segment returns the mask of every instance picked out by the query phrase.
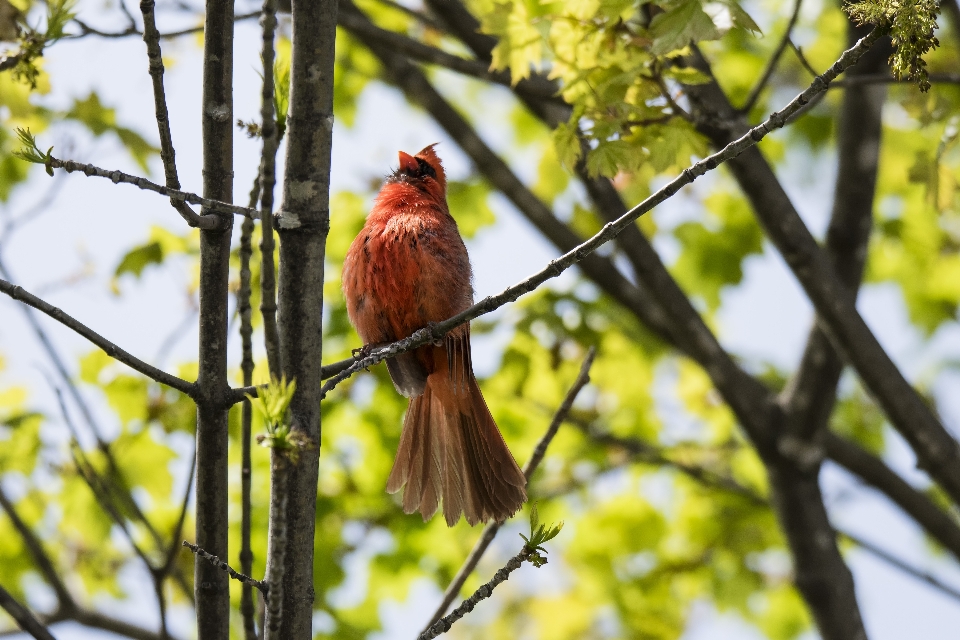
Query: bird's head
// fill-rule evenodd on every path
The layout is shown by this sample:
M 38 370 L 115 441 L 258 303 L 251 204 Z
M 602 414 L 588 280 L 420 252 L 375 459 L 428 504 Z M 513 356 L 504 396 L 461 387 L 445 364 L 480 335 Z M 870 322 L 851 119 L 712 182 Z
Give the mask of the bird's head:
M 434 149 L 436 142 L 424 148 L 415 155 L 411 156 L 403 151 L 399 151 L 399 168 L 387 179 L 387 183 L 406 183 L 428 193 L 440 202 L 445 202 L 446 179 L 442 164 Z

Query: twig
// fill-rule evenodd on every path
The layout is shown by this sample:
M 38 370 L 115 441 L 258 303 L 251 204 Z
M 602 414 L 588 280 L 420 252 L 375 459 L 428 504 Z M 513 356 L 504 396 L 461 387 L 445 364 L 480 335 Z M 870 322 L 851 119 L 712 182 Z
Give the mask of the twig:
M 581 366 L 579 373 L 554 415 L 548 428 L 536 446 L 523 471 L 528 483 L 544 457 L 548 447 L 561 425 L 565 420 L 578 394 L 589 381 L 589 372 L 596 354 L 596 347 L 591 347 Z M 487 525 L 465 561 L 445 591 L 443 599 L 435 611 L 424 633 L 439 621 L 458 594 L 500 529 L 501 524 L 494 522 Z
M 752 109 L 763 90 L 769 81 L 783 52 L 791 41 L 791 35 L 794 27 L 798 19 L 800 10 L 802 5 L 802 0 L 795 0 L 794 8 L 784 33 L 774 52 L 768 61 L 758 81 L 749 94 L 746 100 L 739 110 L 740 113 L 748 113 Z
M 14 299 L 24 303 L 38 310 L 79 334 L 100 348 L 111 357 L 154 380 L 192 397 L 195 392 L 195 385 L 185 380 L 156 368 L 125 351 L 64 312 L 31 294 L 18 285 L 14 285 L 6 280 L 0 279 L 0 291 Z
M 144 34 L 134 26 L 118 32 L 107 32 L 94 28 L 76 18 L 72 21 L 81 27 L 81 33 L 64 37 L 71 39 L 77 39 L 90 35 L 104 38 L 113 39 L 123 38 L 133 36 L 141 36 Z M 158 34 L 159 39 L 163 40 L 201 33 L 204 31 L 204 25 L 198 26 L 175 31 Z M 239 22 L 251 19 L 260 16 L 260 11 L 238 14 L 234 18 L 234 22 Z
M 321 390 L 321 399 L 341 382 L 357 372 L 389 358 L 431 342 L 436 342 L 452 329 L 515 300 L 553 278 L 593 253 L 641 216 L 674 195 L 683 187 L 756 144 L 772 131 L 783 126 L 789 117 L 826 89 L 837 76 L 857 61 L 881 36 L 880 30 L 875 29 L 843 53 L 837 61 L 805 90 L 779 111 L 773 113 L 764 121 L 718 151 L 682 171 L 680 175 L 615 221 L 605 225 L 600 232 L 562 256 L 552 261 L 541 271 L 493 296 L 489 296 L 448 320 L 420 329 L 407 338 L 379 348 L 324 384 Z
M 837 533 L 870 554 L 892 566 L 938 590 L 942 593 L 960 602 L 960 590 L 944 583 L 933 575 L 916 567 L 893 555 L 879 547 L 861 538 L 850 533 L 838 530 Z
M 559 85 L 541 76 L 536 76 L 522 80 L 514 85 L 509 71 L 492 71 L 489 65 L 477 60 L 466 59 L 420 42 L 402 34 L 380 28 L 361 15 L 355 6 L 344 1 L 338 16 L 338 24 L 362 39 L 376 41 L 396 52 L 418 61 L 443 67 L 462 74 L 497 84 L 513 88 L 518 94 L 537 100 L 556 100 L 562 102 L 557 96 Z
M 261 57 L 263 64 L 263 77 L 261 97 L 261 115 L 262 147 L 259 176 L 261 223 L 261 302 L 260 309 L 264 326 L 264 340 L 270 378 L 280 378 L 282 371 L 279 332 L 277 322 L 276 277 L 274 259 L 275 242 L 272 215 L 276 177 L 276 157 L 279 144 L 279 133 L 276 121 L 274 87 L 274 62 L 275 58 L 274 41 L 276 22 L 276 0 L 264 0 L 261 19 L 262 33 Z
M 163 82 L 164 68 L 155 18 L 155 0 L 141 0 L 140 5 L 144 23 L 143 40 L 145 42 L 149 61 L 148 68 L 152 80 L 156 117 L 161 145 L 161 157 L 164 167 L 166 186 L 180 191 L 181 186 L 177 173 L 175 157 Z M 171 197 L 170 202 L 190 226 L 208 229 L 216 228 L 221 222 L 216 216 L 202 217 L 192 210 L 186 202 Z M 130 28 L 135 29 L 135 22 L 120 0 L 120 4 L 130 20 Z
M 266 595 L 268 592 L 268 585 L 263 582 L 246 575 L 238 572 L 221 560 L 216 556 L 209 553 L 198 546 L 184 540 L 182 546 L 188 548 L 196 555 L 204 559 L 216 567 L 227 573 L 230 577 L 242 583 L 256 588 Z
M 321 368 L 321 380 L 327 380 L 344 371 L 357 362 L 359 358 L 353 357 L 349 358 L 326 365 Z M 232 388 L 229 393 L 228 401 L 231 406 L 236 403 L 241 402 L 249 395 L 256 395 L 257 389 L 266 385 L 252 385 L 238 388 Z
M 46 627 L 24 606 L 19 603 L 1 584 L 0 586 L 0 606 L 10 614 L 21 629 L 37 640 L 56 640 Z
M 131 184 L 143 190 L 150 191 L 178 200 L 204 207 L 219 213 L 236 214 L 255 219 L 259 219 L 259 211 L 253 209 L 199 196 L 193 193 L 170 188 L 156 184 L 142 177 L 132 175 L 116 170 L 106 170 L 90 164 L 76 162 L 70 160 L 64 161 L 51 156 L 48 160 L 49 166 L 53 168 L 61 168 L 69 173 L 80 172 L 88 176 L 93 176 L 110 179 L 114 183 L 120 183 Z M 206 230 L 208 226 L 200 226 Z
M 796 55 L 802 66 L 815 78 L 819 76 L 815 68 L 810 63 L 805 56 L 800 47 L 793 43 L 793 41 L 788 39 L 788 43 Z
M 471 597 L 467 599 L 450 614 L 439 620 L 419 635 L 417 640 L 431 640 L 448 631 L 454 623 L 474 609 L 477 603 L 489 597 L 497 586 L 509 578 L 510 574 L 521 566 L 523 562 L 529 558 L 531 552 L 525 545 L 522 550 L 507 562 L 505 566 L 500 569 L 489 582 L 481 586 Z

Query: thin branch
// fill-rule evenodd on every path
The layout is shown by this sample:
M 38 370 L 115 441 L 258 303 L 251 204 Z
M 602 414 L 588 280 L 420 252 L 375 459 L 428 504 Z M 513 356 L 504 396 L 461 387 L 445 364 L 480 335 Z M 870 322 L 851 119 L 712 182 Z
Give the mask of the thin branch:
M 237 296 L 237 307 L 240 320 L 240 330 L 242 349 L 241 369 L 244 387 L 251 386 L 254 367 L 252 348 L 252 337 L 251 274 L 250 263 L 252 256 L 252 237 L 255 224 L 251 219 L 244 219 L 241 229 L 240 250 L 240 284 Z M 251 548 L 251 495 L 252 473 L 251 451 L 252 407 L 249 399 L 244 398 L 241 409 L 241 546 L 239 556 L 241 573 L 252 574 L 253 554 Z M 257 640 L 253 594 L 249 585 L 243 585 L 241 592 L 241 603 L 240 607 L 246 640 Z M 259 178 L 254 183 L 250 196 L 250 203 L 255 206 L 259 196 Z
M 832 80 L 844 70 L 856 62 L 881 36 L 880 31 L 874 30 L 850 49 L 846 50 L 831 67 L 785 107 L 725 146 L 719 151 L 699 161 L 683 171 L 673 180 L 616 220 L 605 225 L 601 231 L 585 242 L 548 264 L 545 268 L 523 281 L 506 289 L 501 293 L 484 299 L 449 319 L 417 331 L 407 338 L 379 348 L 327 382 L 321 389 L 322 398 L 338 384 L 358 371 L 429 342 L 437 341 L 454 328 L 515 300 L 555 277 L 593 253 L 641 216 L 671 197 L 683 187 L 727 161 L 754 146 L 770 132 L 783 126 L 787 118 L 808 103 L 813 97 L 826 90 Z
M 878 559 L 923 582 L 955 600 L 960 601 L 960 590 L 946 584 L 928 572 L 918 568 L 864 539 L 847 532 L 837 531 L 838 535 L 848 540 Z
M 143 41 L 145 42 L 149 61 L 148 68 L 152 80 L 156 117 L 161 145 L 161 157 L 164 167 L 166 186 L 179 191 L 181 186 L 178 176 L 163 82 L 164 68 L 155 18 L 155 0 L 141 0 L 140 5 L 144 23 Z M 215 216 L 204 218 L 194 212 L 186 202 L 171 197 L 170 202 L 190 226 L 210 229 L 220 224 L 220 220 Z M 135 29 L 133 18 L 129 15 L 131 28 Z M 124 0 L 119 0 L 122 7 Z
M 0 291 L 13 298 L 47 315 L 91 342 L 113 358 L 155 381 L 170 387 L 192 397 L 195 392 L 194 384 L 156 368 L 125 351 L 64 312 L 31 294 L 18 285 L 13 284 L 0 278 Z
M 419 635 L 417 640 L 431 640 L 448 631 L 454 623 L 474 609 L 477 603 L 491 596 L 494 589 L 500 584 L 509 578 L 510 574 L 521 566 L 523 562 L 529 558 L 531 553 L 525 545 L 522 550 L 508 561 L 505 566 L 500 569 L 489 582 L 481 586 L 471 597 L 467 599 L 449 615 L 439 620 Z
M 1 584 L 0 586 L 0 606 L 10 614 L 21 629 L 37 640 L 56 640 L 46 627 L 23 605 L 18 602 Z
M 517 94 L 538 100 L 561 100 L 556 97 L 559 89 L 557 84 L 539 75 L 519 81 L 514 87 L 510 71 L 493 71 L 487 63 L 461 57 L 422 43 L 405 35 L 378 27 L 362 16 L 354 6 L 349 6 L 344 2 L 338 17 L 338 24 L 365 42 L 375 42 L 413 60 L 436 65 L 469 76 L 507 87 L 512 87 Z
M 766 65 L 759 79 L 749 94 L 746 100 L 739 110 L 742 113 L 749 113 L 755 104 L 763 90 L 769 81 L 783 52 L 790 42 L 792 32 L 797 22 L 802 4 L 802 0 L 795 0 L 794 7 L 786 28 L 784 34 Z
M 261 19 L 262 35 L 261 55 L 263 66 L 263 76 L 261 96 L 261 115 L 262 149 L 259 176 L 261 223 L 261 302 L 260 309 L 264 326 L 264 340 L 270 377 L 280 379 L 282 372 L 279 331 L 277 323 L 276 278 L 274 259 L 275 242 L 272 218 L 276 177 L 276 158 L 280 136 L 275 115 L 274 42 L 276 25 L 276 0 L 264 0 Z
M 217 556 L 213 555 L 196 545 L 184 540 L 182 546 L 188 548 L 196 555 L 211 563 L 212 565 L 225 572 L 232 578 L 242 583 L 256 588 L 266 595 L 269 589 L 266 583 L 255 579 L 249 576 L 236 571 L 228 564 L 220 560 Z
M 193 204 L 199 205 L 215 212 L 229 214 L 236 214 L 255 219 L 259 219 L 259 210 L 240 206 L 214 199 L 199 196 L 193 193 L 170 188 L 156 184 L 142 177 L 132 175 L 116 170 L 106 170 L 90 164 L 76 162 L 71 160 L 64 161 L 51 156 L 48 161 L 50 167 L 63 169 L 69 173 L 80 172 L 88 176 L 94 176 L 108 179 L 115 183 L 131 184 L 143 190 L 150 191 L 178 200 Z M 204 223 L 198 226 L 203 229 L 212 229 L 218 228 L 205 222 L 208 216 L 198 216 Z
M 116 39 L 134 36 L 141 36 L 144 34 L 134 26 L 130 26 L 122 31 L 114 32 L 109 32 L 97 29 L 75 18 L 73 22 L 81 27 L 81 33 L 65 37 L 65 39 L 76 39 L 88 36 L 95 36 L 110 39 Z M 178 38 L 187 35 L 192 35 L 204 32 L 204 25 L 198 25 L 198 26 L 170 32 L 159 33 L 158 36 L 161 40 Z M 234 22 L 240 22 L 259 17 L 261 12 L 259 11 L 235 15 Z
M 955 519 L 941 509 L 926 495 L 913 487 L 891 469 L 879 458 L 871 454 L 856 444 L 831 432 L 826 432 L 823 441 L 824 450 L 828 458 L 859 478 L 868 485 L 884 494 L 927 532 L 934 539 L 951 553 L 956 558 L 960 561 L 960 526 Z
M 591 346 L 581 366 L 579 373 L 554 415 L 548 428 L 537 444 L 530 458 L 524 468 L 524 474 L 528 483 L 544 457 L 547 449 L 567 416 L 581 390 L 590 382 L 589 371 L 596 355 L 596 348 Z M 500 529 L 501 523 L 494 522 L 487 525 L 465 561 L 445 591 L 442 601 L 435 611 L 424 632 L 428 630 L 440 620 L 460 591 Z
M 75 601 L 54 566 L 41 541 L 27 524 L 20 517 L 13 504 L 0 487 L 0 506 L 10 519 L 13 526 L 22 539 L 36 566 L 44 578 L 53 589 L 57 597 L 59 607 L 66 610 L 72 610 L 76 608 Z

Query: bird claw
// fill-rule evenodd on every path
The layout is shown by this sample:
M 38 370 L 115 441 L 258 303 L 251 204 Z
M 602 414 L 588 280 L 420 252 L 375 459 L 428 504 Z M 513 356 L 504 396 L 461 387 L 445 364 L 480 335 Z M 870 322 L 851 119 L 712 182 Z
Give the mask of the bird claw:
M 366 357 L 370 355 L 375 346 L 371 344 L 366 344 L 362 346 L 363 347 L 352 349 L 352 356 L 357 359 L 361 359 Z
M 443 346 L 444 342 L 444 337 L 435 335 L 437 324 L 436 322 L 428 322 L 426 326 L 428 330 L 430 335 L 432 339 L 432 345 L 438 347 Z

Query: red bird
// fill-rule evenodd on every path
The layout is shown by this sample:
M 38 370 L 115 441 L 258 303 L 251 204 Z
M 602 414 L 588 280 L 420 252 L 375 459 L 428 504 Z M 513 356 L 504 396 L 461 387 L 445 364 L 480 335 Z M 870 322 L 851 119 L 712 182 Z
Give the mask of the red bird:
M 407 514 L 419 510 L 425 521 L 434 515 L 442 499 L 447 526 L 454 526 L 462 512 L 470 525 L 493 519 L 500 522 L 515 514 L 526 500 L 526 480 L 505 443 L 484 400 L 472 370 L 469 323 L 448 332 L 440 345 L 427 345 L 386 360 L 388 371 L 398 392 L 411 399 L 404 421 L 396 459 L 386 487 L 391 494 L 405 487 L 402 506 Z M 467 251 L 446 203 L 446 181 L 442 165 L 431 144 L 414 156 L 399 151 L 399 168 L 387 177 L 363 228 L 346 255 L 342 278 L 348 316 L 366 346 L 397 341 L 430 324 L 448 319 L 473 304 L 472 272 Z

